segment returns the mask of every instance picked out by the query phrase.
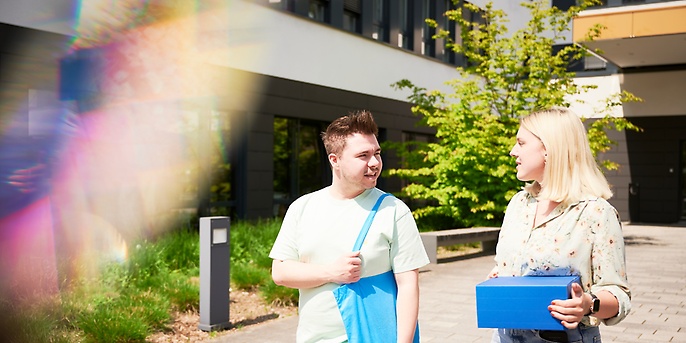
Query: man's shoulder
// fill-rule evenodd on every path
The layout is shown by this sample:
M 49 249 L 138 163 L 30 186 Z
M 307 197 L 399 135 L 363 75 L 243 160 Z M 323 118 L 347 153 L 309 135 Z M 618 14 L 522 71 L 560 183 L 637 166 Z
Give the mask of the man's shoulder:
M 326 192 L 328 187 L 327 187 L 308 193 L 304 194 L 298 197 L 294 202 L 305 202 L 312 198 L 317 198 L 325 196 L 327 196 Z
M 384 194 L 388 194 L 382 203 L 382 208 L 391 206 L 396 209 L 396 211 L 400 210 L 402 212 L 409 212 L 411 211 L 408 205 L 402 200 L 395 196 L 389 192 L 385 192 L 376 188 L 373 191 L 375 192 L 371 198 L 376 199 Z
M 309 203 L 313 202 L 317 203 L 317 199 L 327 195 L 324 192 L 325 188 L 316 191 L 304 194 L 295 199 L 288 207 L 287 213 L 290 212 L 295 212 L 302 213 Z

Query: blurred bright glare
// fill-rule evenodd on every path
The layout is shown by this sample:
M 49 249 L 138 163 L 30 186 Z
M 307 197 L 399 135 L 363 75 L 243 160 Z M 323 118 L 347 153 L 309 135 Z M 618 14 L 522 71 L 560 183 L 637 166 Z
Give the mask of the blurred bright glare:
M 202 144 L 204 135 L 211 133 L 209 118 L 218 111 L 230 114 L 232 108 L 245 109 L 250 98 L 229 95 L 232 84 L 254 82 L 249 79 L 226 79 L 217 67 L 206 62 L 220 52 L 225 55 L 229 39 L 237 40 L 227 28 L 232 1 L 140 0 L 89 0 L 78 3 L 76 36 L 61 58 L 62 72 L 58 77 L 61 88 L 31 84 L 27 109 L 21 95 L 16 96 L 17 104 L 3 104 L 1 177 L 5 179 L 1 195 L 3 209 L 0 213 L 0 265 L 3 281 L 0 290 L 23 296 L 55 292 L 61 282 L 80 276 L 96 276 L 101 261 L 126 259 L 130 244 L 139 239 L 153 236 L 172 228 L 175 211 L 197 205 L 184 200 L 188 193 L 197 193 L 197 176 L 209 157 L 199 150 L 222 151 Z M 28 138 L 14 123 L 28 119 Z

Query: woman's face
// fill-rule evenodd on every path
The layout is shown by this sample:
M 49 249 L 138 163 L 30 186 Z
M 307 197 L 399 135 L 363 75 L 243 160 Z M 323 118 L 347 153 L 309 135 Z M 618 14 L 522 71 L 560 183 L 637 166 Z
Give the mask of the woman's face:
M 526 129 L 520 127 L 516 136 L 516 142 L 509 154 L 516 158 L 517 179 L 521 181 L 535 181 L 542 183 L 545 168 L 546 158 L 546 149 L 540 139 Z

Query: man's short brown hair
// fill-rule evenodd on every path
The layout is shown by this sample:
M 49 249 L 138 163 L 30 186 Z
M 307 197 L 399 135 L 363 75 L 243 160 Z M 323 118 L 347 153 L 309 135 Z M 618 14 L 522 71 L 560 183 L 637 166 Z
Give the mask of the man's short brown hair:
M 337 119 L 330 124 L 322 135 L 324 145 L 328 154 L 339 154 L 343 151 L 347 137 L 355 133 L 378 136 L 378 127 L 371 113 L 366 110 L 359 110 Z

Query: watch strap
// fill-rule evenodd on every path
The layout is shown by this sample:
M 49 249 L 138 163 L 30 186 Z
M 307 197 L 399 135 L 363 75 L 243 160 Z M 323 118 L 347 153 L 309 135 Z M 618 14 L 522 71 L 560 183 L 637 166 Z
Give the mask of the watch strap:
M 592 302 L 589 315 L 590 314 L 594 314 L 598 312 L 600 308 L 600 299 L 594 294 L 589 292 L 590 297 L 591 295 L 592 301 Z

